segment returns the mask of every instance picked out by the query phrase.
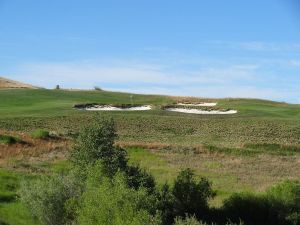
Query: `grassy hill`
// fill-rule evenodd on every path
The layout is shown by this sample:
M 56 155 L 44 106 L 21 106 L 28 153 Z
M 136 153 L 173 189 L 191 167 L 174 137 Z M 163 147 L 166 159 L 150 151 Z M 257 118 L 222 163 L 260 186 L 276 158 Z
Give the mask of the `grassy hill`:
M 218 101 L 218 107 L 236 109 L 239 113 L 232 115 L 197 115 L 163 111 L 160 106 L 181 100 L 177 97 L 153 95 L 138 95 L 134 94 L 100 91 L 75 91 L 38 89 L 34 90 L 23 89 L 21 90 L 0 90 L 0 129 L 16 131 L 28 131 L 38 128 L 44 128 L 64 134 L 77 131 L 81 125 L 91 122 L 94 112 L 73 109 L 74 104 L 83 103 L 128 104 L 149 104 L 153 105 L 153 110 L 148 111 L 114 112 L 100 112 L 104 116 L 112 116 L 116 120 L 121 141 L 144 143 L 180 144 L 191 146 L 202 144 L 216 144 L 224 146 L 237 146 L 247 143 L 273 143 L 291 145 L 300 145 L 299 135 L 300 131 L 300 106 L 276 102 L 252 99 L 192 99 L 196 101 Z
M 15 195 L 21 180 L 38 174 L 64 170 L 68 165 L 66 159 L 67 151 L 72 143 L 72 139 L 83 126 L 93 122 L 93 118 L 98 112 L 78 110 L 73 108 L 74 104 L 91 103 L 116 104 L 149 104 L 153 106 L 153 110 L 145 111 L 112 111 L 99 113 L 105 117 L 113 117 L 116 123 L 119 136 L 118 143 L 128 150 L 131 163 L 138 163 L 153 174 L 160 185 L 166 182 L 171 183 L 181 169 L 189 167 L 195 170 L 197 175 L 208 177 L 217 193 L 217 198 L 209 204 L 218 206 L 234 192 L 247 191 L 259 192 L 285 179 L 300 179 L 300 105 L 296 105 L 256 99 L 206 99 L 177 97 L 154 95 L 141 95 L 126 93 L 99 91 L 49 90 L 42 89 L 0 89 L 0 134 L 4 133 L 19 137 L 28 144 L 0 145 L 0 180 L 4 180 L 0 185 L 0 220 L 10 225 L 19 224 L 35 224 L 27 209 L 15 200 L 6 201 L 2 196 L 9 194 Z M 217 107 L 237 110 L 238 114 L 226 115 L 195 115 L 164 111 L 160 106 L 187 100 L 196 102 L 203 101 L 219 102 Z M 38 128 L 44 129 L 60 135 L 63 139 L 43 140 L 33 140 L 30 133 Z M 13 182 L 13 190 L 6 185 L 7 181 Z M 20 210 L 19 216 L 15 216 L 15 207 Z

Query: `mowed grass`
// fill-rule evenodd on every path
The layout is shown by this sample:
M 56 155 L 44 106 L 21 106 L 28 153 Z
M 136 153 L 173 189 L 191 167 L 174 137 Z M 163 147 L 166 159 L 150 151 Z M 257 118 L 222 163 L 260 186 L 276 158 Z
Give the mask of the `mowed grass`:
M 39 89 L 35 90 L 25 89 L 20 90 L 16 89 L 12 89 L 10 90 L 0 90 L 0 96 L 1 100 L 0 105 L 0 114 L 1 118 L 6 117 L 15 117 L 42 116 L 69 115 L 80 114 L 83 112 L 73 109 L 74 104 L 85 103 L 121 104 L 159 104 L 170 103 L 170 99 L 164 96 L 146 95 L 141 95 L 126 93 L 122 93 L 102 91 L 77 91 L 53 90 Z

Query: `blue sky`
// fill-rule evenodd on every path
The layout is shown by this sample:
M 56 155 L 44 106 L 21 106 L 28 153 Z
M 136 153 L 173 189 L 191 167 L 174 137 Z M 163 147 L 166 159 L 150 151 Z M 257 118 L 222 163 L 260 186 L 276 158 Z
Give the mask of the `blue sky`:
M 249 1 L 233 0 L 108 0 L 53 0 L 49 1 L 27 0 L 0 0 L 0 75 L 52 89 L 57 83 L 66 88 L 91 88 L 99 86 L 105 89 L 146 93 L 153 93 L 210 97 L 239 97 L 262 98 L 295 103 L 300 103 L 300 3 L 296 0 L 253 0 Z

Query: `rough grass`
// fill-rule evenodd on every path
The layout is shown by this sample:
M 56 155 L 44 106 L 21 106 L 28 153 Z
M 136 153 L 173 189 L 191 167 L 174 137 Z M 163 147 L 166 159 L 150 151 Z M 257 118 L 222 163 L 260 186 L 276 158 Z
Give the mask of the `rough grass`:
M 137 147 L 128 149 L 131 162 L 140 163 L 142 167 L 147 168 L 156 178 L 159 184 L 164 184 L 164 182 L 172 183 L 180 170 L 189 167 L 195 170 L 197 175 L 206 177 L 213 182 L 213 188 L 217 190 L 217 197 L 210 204 L 217 206 L 221 205 L 222 201 L 235 192 L 250 191 L 259 192 L 264 191 L 269 187 L 282 181 L 288 179 L 299 179 L 300 175 L 300 154 L 296 154 L 292 156 L 271 155 L 267 152 L 259 154 L 254 157 L 252 155 L 242 154 L 238 155 L 232 152 L 225 153 L 220 151 L 195 151 L 189 150 L 183 151 L 161 150 L 151 151 Z
M 45 139 L 50 137 L 50 135 L 49 131 L 42 129 L 38 129 L 34 130 L 31 134 L 32 137 L 36 139 Z
M 28 134 L 20 132 L 5 132 L 5 135 L 12 136 L 18 136 L 23 141 L 12 145 L 0 145 L 0 167 L 5 165 L 10 162 L 11 159 L 15 159 L 20 160 L 32 157 L 39 157 L 50 158 L 57 153 L 63 156 L 66 155 L 66 152 L 71 144 L 71 140 L 64 138 L 39 139 L 33 138 Z
M 25 180 L 28 176 L 14 172 L 0 169 L 0 224 L 17 225 L 33 225 L 37 224 L 33 219 L 30 214 L 28 210 L 20 203 L 17 197 L 17 193 L 19 186 L 21 178 Z

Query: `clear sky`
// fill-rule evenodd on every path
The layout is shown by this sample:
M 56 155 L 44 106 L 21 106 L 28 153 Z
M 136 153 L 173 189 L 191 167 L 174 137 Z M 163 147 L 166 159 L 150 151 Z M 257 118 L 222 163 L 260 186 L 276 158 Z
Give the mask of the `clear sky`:
M 0 75 L 44 87 L 52 88 L 57 84 L 67 88 L 91 88 L 98 86 L 105 89 L 146 93 L 154 93 L 211 97 L 242 97 L 261 98 L 300 103 L 300 1 L 296 0 L 151 0 L 55 0 L 48 1 L 33 0 L 0 0 Z

